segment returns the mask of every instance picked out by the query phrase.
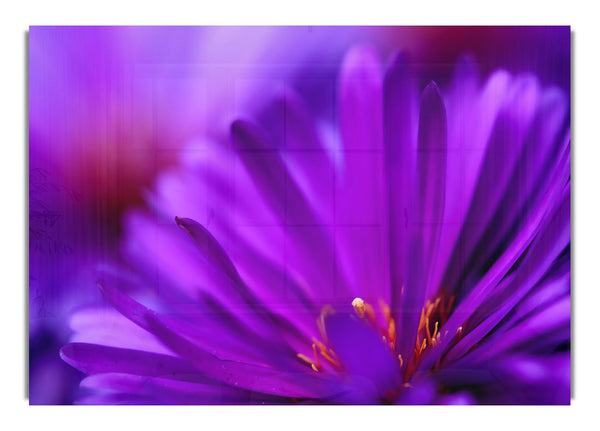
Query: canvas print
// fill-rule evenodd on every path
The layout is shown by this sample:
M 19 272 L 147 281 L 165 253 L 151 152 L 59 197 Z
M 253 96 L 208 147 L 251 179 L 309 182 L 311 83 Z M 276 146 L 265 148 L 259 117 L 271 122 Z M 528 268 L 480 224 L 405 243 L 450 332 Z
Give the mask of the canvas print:
M 30 27 L 29 32 L 29 404 L 389 404 L 569 404 L 571 399 L 570 106 L 571 33 L 569 27 Z

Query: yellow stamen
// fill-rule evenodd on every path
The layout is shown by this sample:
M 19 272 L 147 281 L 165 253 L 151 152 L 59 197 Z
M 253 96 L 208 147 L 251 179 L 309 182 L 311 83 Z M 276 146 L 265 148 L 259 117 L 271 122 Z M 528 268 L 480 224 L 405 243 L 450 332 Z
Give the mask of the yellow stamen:
M 400 367 L 399 365 L 400 369 L 403 365 L 403 359 L 401 353 L 400 355 L 399 353 L 398 358 L 400 362 Z
M 390 319 L 388 329 L 389 336 L 391 345 L 393 350 L 395 348 L 396 336 L 396 327 L 394 319 Z
M 380 307 L 385 318 L 388 323 L 392 318 L 391 314 L 391 310 L 389 306 L 381 299 L 380 298 L 379 303 Z
M 427 317 L 425 320 L 425 326 L 427 338 L 428 341 L 431 345 L 431 335 L 429 327 L 429 320 Z
M 334 314 L 335 310 L 329 305 L 325 305 L 322 309 L 318 319 L 317 320 L 317 326 L 321 335 L 322 339 L 326 342 L 328 342 L 328 340 L 325 327 L 325 318 L 327 315 Z
M 307 363 L 307 364 L 312 366 L 313 364 L 313 362 L 306 356 L 300 353 L 298 353 L 297 356 L 298 358 Z
M 312 346 L 314 354 L 315 360 L 315 365 L 319 368 L 321 367 L 319 357 L 317 351 L 316 344 L 314 343 L 313 342 Z
M 375 314 L 373 307 L 369 304 L 365 302 L 365 313 L 368 319 L 376 329 L 377 325 Z
M 325 345 L 315 339 L 313 339 L 315 347 L 318 347 L 318 351 L 321 355 L 326 360 L 332 365 L 337 368 L 341 368 L 341 363 L 336 357 L 335 359 L 335 354 L 331 349 L 327 349 Z

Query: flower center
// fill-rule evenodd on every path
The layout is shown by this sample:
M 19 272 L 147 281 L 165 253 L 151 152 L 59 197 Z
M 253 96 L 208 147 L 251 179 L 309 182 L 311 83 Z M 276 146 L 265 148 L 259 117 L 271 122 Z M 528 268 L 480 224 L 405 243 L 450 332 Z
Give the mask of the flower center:
M 381 335 L 382 342 L 386 345 L 397 358 L 399 368 L 402 373 L 404 382 L 408 382 L 416 370 L 426 349 L 433 349 L 440 345 L 442 338 L 448 336 L 448 331 L 442 331 L 442 326 L 447 320 L 454 301 L 454 296 L 446 297 L 443 293 L 432 299 L 427 301 L 422 308 L 415 339 L 415 345 L 409 358 L 403 358 L 401 354 L 396 352 L 396 343 L 397 339 L 396 322 L 392 314 L 390 306 L 383 300 L 378 301 L 379 306 L 377 310 L 369 303 L 359 297 L 354 298 L 351 304 L 357 316 Z M 297 353 L 297 357 L 316 372 L 331 371 L 343 371 L 343 365 L 335 351 L 330 347 L 325 329 L 324 319 L 329 314 L 335 312 L 331 306 L 324 306 L 316 322 L 323 342 L 313 337 L 312 342 L 312 354 Z M 462 328 L 459 329 L 456 335 L 459 339 L 462 334 Z

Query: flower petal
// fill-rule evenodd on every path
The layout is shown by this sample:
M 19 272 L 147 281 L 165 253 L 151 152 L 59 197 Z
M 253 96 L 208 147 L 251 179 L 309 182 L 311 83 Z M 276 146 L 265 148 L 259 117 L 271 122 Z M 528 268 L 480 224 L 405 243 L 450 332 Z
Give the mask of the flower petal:
M 437 251 L 441 224 L 443 218 L 445 199 L 445 185 L 447 154 L 447 127 L 446 110 L 437 85 L 433 81 L 424 90 L 421 101 L 418 134 L 417 173 L 417 199 L 419 203 L 415 217 L 415 232 L 423 238 L 424 252 L 424 272 L 429 274 L 432 261 Z M 434 292 L 429 279 L 426 285 L 420 288 L 425 291 L 425 299 Z
M 394 393 L 400 383 L 399 363 L 395 360 L 389 347 L 384 344 L 378 334 L 355 316 L 351 314 L 342 312 L 337 312 L 325 316 L 325 327 L 328 340 L 342 363 L 351 380 L 367 395 L 374 398 L 385 398 L 388 393 Z
M 362 46 L 350 50 L 346 56 L 341 71 L 339 93 L 340 126 L 344 149 L 348 150 L 371 149 L 382 149 L 382 79 L 380 65 L 375 51 L 368 47 Z
M 134 399 L 141 397 L 152 399 L 161 404 L 174 404 L 178 405 L 185 404 L 246 404 L 282 401 L 281 398 L 274 397 L 242 390 L 221 384 L 207 384 L 153 377 L 118 373 L 105 373 L 87 377 L 81 382 L 81 386 L 86 389 L 105 390 L 126 393 Z
M 400 319 L 400 352 L 403 357 L 409 357 L 415 342 L 422 308 L 426 300 L 433 291 L 429 284 L 430 267 L 437 249 L 441 222 L 443 217 L 445 186 L 447 131 L 445 108 L 436 84 L 431 82 L 424 91 L 421 103 L 418 138 L 416 199 L 418 203 L 411 223 L 410 244 L 410 255 L 408 259 Z
M 118 372 L 145 376 L 166 377 L 174 379 L 201 382 L 210 381 L 206 377 L 187 361 L 177 357 L 149 352 L 84 343 L 69 343 L 60 350 L 61 358 L 74 367 L 87 374 L 96 374 L 110 372 Z
M 489 223 L 487 230 L 482 236 L 477 247 L 477 251 L 468 265 L 478 268 L 487 265 L 490 257 L 497 256 L 506 246 L 506 238 L 513 237 L 522 219 L 535 208 L 541 193 L 549 179 L 546 173 L 553 170 L 557 155 L 561 154 L 561 148 L 565 143 L 563 139 L 567 118 L 567 101 L 563 94 L 554 88 L 541 94 L 539 103 L 529 131 L 524 143 L 524 148 L 515 166 L 514 171 L 496 211 Z
M 524 143 L 538 102 L 539 90 L 537 81 L 529 77 L 522 77 L 515 80 L 509 88 L 509 96 L 495 122 L 494 129 L 490 138 L 468 214 L 464 222 L 458 244 L 448 266 L 448 272 L 444 278 L 443 284 L 449 286 L 459 286 L 458 294 L 472 286 L 464 284 L 470 273 L 476 273 L 480 268 L 471 267 L 468 260 L 472 257 L 476 247 L 490 221 L 497 210 L 499 204 L 505 193 L 516 164 L 522 153 Z
M 334 392 L 339 389 L 326 384 L 326 380 L 311 376 L 300 368 L 295 371 L 290 369 L 286 371 L 285 363 L 279 369 L 252 365 L 247 363 L 221 360 L 207 352 L 185 338 L 177 331 L 169 327 L 170 322 L 166 321 L 163 317 L 148 309 L 109 285 L 105 285 L 101 287 L 108 300 L 121 312 L 135 323 L 150 332 L 176 353 L 203 371 L 206 375 L 233 386 L 266 393 L 299 398 L 312 397 Z M 277 350 L 276 344 L 273 351 Z
M 401 294 L 405 281 L 410 243 L 409 218 L 413 213 L 413 200 L 414 176 L 416 161 L 417 100 L 408 63 L 404 55 L 400 54 L 396 57 L 386 73 L 384 83 L 384 130 L 385 168 L 387 212 L 387 221 L 389 240 L 391 291 L 391 309 L 397 323 L 401 325 L 399 314 L 402 307 L 402 298 Z M 399 334 L 404 330 L 399 327 Z
M 97 344 L 107 346 L 141 350 L 156 353 L 169 355 L 173 353 L 150 334 L 136 325 L 117 311 L 111 308 L 90 308 L 77 311 L 70 318 L 69 326 L 74 333 L 71 337 L 70 342 L 75 343 L 80 343 Z
M 554 172 L 550 175 L 551 179 L 545 192 L 542 196 L 539 204 L 534 212 L 523 222 L 521 230 L 511 243 L 508 248 L 498 259 L 466 297 L 457 306 L 444 326 L 445 330 L 454 335 L 457 330 L 488 297 L 490 293 L 498 284 L 530 244 L 539 231 L 543 221 L 562 200 L 565 193 L 565 184 L 568 180 L 570 171 L 570 160 L 569 147 L 566 147 Z M 435 349 L 427 352 L 420 365 L 420 369 L 426 369 L 432 366 L 455 340 L 453 336 L 442 338 L 439 346 Z
M 485 308 L 487 304 L 483 304 L 481 313 L 486 316 L 482 322 L 470 332 L 455 346 L 448 353 L 444 361 L 452 361 L 468 351 L 474 344 L 478 342 L 494 328 L 507 314 L 529 291 L 540 279 L 568 244 L 570 240 L 570 194 L 567 194 L 558 212 L 533 241 L 528 251 L 523 257 L 518 269 L 512 279 L 505 279 L 506 283 L 501 283 L 492 297 L 488 298 L 490 306 L 495 306 L 496 310 L 487 312 Z M 503 295 L 504 299 L 498 299 L 497 295 Z M 501 292 L 504 287 L 509 293 Z
M 387 248 L 382 240 L 385 236 L 383 204 L 384 188 L 383 168 L 384 162 L 383 151 L 382 84 L 381 67 L 375 51 L 368 47 L 362 46 L 350 50 L 344 59 L 339 82 L 340 131 L 341 135 L 343 164 L 337 171 L 335 187 L 336 203 L 335 210 L 337 258 L 342 272 L 340 285 L 347 285 L 347 297 L 361 296 L 389 300 Z

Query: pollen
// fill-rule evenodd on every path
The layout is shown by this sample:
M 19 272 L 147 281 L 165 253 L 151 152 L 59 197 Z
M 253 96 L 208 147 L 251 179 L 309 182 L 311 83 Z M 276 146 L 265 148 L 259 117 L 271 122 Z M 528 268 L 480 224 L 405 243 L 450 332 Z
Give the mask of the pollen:
M 365 303 L 363 299 L 358 297 L 356 297 L 352 302 L 352 306 L 354 309 L 356 313 L 361 319 L 365 317 Z

